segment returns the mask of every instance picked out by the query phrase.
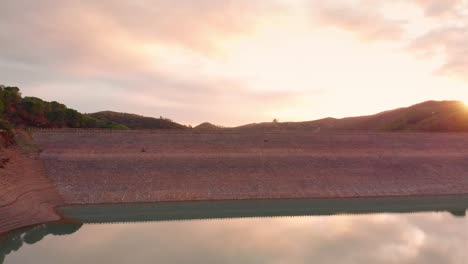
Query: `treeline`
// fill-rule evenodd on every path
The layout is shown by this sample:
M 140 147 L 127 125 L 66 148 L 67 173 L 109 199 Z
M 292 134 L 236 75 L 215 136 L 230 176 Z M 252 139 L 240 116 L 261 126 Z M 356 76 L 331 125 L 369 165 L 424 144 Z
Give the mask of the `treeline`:
M 170 119 L 162 117 L 159 118 L 147 117 L 134 114 L 114 112 L 110 111 L 104 111 L 86 115 L 100 120 L 104 120 L 124 125 L 131 129 L 185 129 L 190 128 L 178 123 L 174 122 Z
M 65 127 L 76 128 L 98 128 L 121 129 L 128 129 L 123 125 L 107 120 L 102 120 L 86 115 L 82 114 L 75 110 L 68 108 L 63 104 L 54 101 L 48 102 L 36 97 L 22 97 L 19 88 L 0 85 L 0 129 L 8 130 L 12 127 L 30 127 L 53 128 L 61 128 Z

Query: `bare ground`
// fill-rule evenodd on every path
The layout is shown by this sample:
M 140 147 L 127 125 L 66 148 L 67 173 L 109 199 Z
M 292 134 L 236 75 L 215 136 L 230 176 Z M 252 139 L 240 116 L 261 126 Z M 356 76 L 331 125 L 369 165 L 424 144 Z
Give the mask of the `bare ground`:
M 302 132 L 252 133 L 173 131 L 163 132 L 159 131 L 101 132 L 89 131 L 73 132 L 69 131 L 43 132 L 38 131 L 34 135 L 35 142 L 43 149 L 41 156 L 48 176 L 54 183 L 67 204 L 128 203 L 138 202 L 247 199 L 333 198 L 464 194 L 468 193 L 468 133 L 318 133 Z
M 8 160 L 0 170 L 0 234 L 18 228 L 51 221 L 59 220 L 60 218 L 54 211 L 55 206 L 63 204 L 63 200 L 50 180 L 46 177 L 43 164 L 39 159 L 38 153 L 25 150 L 22 145 L 13 147 L 0 149 L 0 156 Z

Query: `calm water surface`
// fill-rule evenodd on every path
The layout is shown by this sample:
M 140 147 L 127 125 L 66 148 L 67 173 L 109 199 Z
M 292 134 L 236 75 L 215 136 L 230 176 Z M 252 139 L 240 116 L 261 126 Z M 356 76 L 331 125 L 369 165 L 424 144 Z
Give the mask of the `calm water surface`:
M 9 242 L 9 250 L 5 245 L 5 237 L 0 244 L 0 251 L 3 247 L 3 262 L 7 264 L 46 263 L 235 263 L 461 263 L 468 263 L 468 221 L 466 217 L 454 215 L 448 212 L 422 212 L 420 213 L 384 213 L 353 215 L 314 216 L 304 217 L 278 217 L 213 220 L 200 220 L 115 224 L 89 224 L 74 226 L 41 226 L 16 234 L 15 247 Z M 11 252 L 5 256 L 5 249 Z M 12 252 L 11 247 L 18 249 Z

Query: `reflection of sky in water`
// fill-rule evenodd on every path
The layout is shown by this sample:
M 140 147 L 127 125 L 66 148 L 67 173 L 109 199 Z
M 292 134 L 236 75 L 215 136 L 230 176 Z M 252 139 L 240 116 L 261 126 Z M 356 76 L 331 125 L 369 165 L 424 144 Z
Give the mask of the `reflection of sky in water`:
M 85 225 L 74 234 L 63 236 L 48 236 L 34 245 L 24 245 L 18 252 L 14 252 L 6 257 L 5 264 L 42 263 L 206 263 L 400 263 L 468 263 L 468 221 L 466 217 L 455 217 L 448 213 L 436 213 L 352 215 L 269 218 L 159 222 L 131 224 L 107 224 Z

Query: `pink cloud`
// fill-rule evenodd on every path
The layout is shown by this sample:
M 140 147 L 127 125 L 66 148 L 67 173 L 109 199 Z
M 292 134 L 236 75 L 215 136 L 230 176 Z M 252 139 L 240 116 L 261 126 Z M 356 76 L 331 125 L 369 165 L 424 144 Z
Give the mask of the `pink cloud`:
M 313 1 L 311 5 L 312 13 L 315 19 L 315 21 L 321 25 L 332 26 L 351 32 L 364 40 L 397 40 L 401 38 L 404 32 L 403 26 L 405 22 L 384 17 L 380 12 L 379 9 L 381 3 L 377 2 L 372 4 L 368 4 L 364 1 L 359 4 L 352 5 L 341 1 L 323 3 Z

